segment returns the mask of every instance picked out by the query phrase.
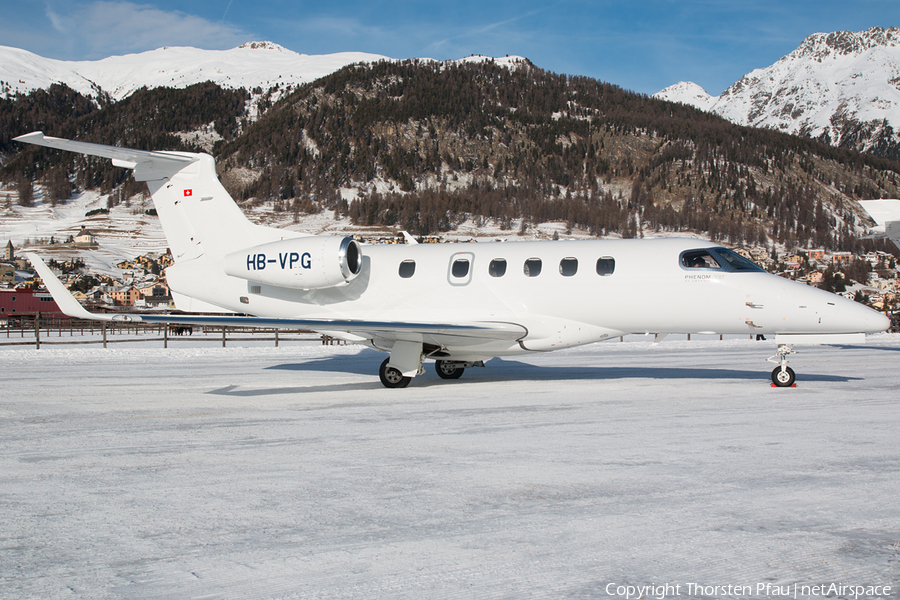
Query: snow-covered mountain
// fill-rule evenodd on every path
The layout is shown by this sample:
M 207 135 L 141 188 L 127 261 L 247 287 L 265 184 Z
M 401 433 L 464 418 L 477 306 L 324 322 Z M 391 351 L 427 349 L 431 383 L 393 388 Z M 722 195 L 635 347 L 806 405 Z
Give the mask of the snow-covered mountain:
M 211 81 L 225 88 L 269 89 L 275 86 L 293 86 L 312 81 L 354 63 L 390 60 L 385 56 L 356 52 L 347 52 L 325 55 L 309 55 L 297 53 L 270 42 L 253 42 L 228 50 L 205 50 L 189 47 L 166 47 L 142 53 L 111 57 L 95 61 L 62 61 L 44 58 L 21 49 L 0 46 L 0 95 L 26 93 L 36 89 L 45 89 L 54 83 L 62 83 L 84 95 L 96 97 L 101 92 L 108 93 L 113 100 L 121 100 L 142 87 L 166 87 L 183 88 L 200 82 Z
M 55 83 L 62 83 L 84 95 L 94 97 L 106 92 L 114 102 L 125 98 L 138 89 L 162 87 L 182 88 L 209 80 L 224 88 L 261 88 L 264 92 L 276 86 L 287 88 L 314 81 L 353 63 L 370 63 L 392 59 L 381 55 L 358 52 L 346 52 L 324 55 L 308 55 L 294 52 L 271 42 L 250 42 L 229 50 L 206 50 L 190 47 L 166 47 L 146 52 L 91 61 L 61 61 L 42 57 L 20 49 L 0 45 L 0 98 L 46 88 Z M 472 55 L 457 62 L 493 61 L 510 69 L 529 63 L 519 55 L 496 58 Z
M 697 84 L 682 82 L 659 91 L 654 97 L 687 104 L 715 113 L 737 124 L 770 128 L 820 139 L 832 144 L 888 155 L 885 150 L 900 145 L 900 139 L 894 130 L 900 130 L 900 29 L 876 27 L 862 32 L 842 31 L 809 35 L 798 48 L 770 66 L 747 74 L 717 97 L 709 95 Z

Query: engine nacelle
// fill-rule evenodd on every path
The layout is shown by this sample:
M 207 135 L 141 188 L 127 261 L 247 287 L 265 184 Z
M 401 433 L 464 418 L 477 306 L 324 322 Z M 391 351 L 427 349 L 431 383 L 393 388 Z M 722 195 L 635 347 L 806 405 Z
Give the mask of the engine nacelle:
M 320 289 L 348 283 L 360 273 L 363 257 L 360 245 L 350 237 L 320 236 L 311 236 L 283 240 L 260 245 L 226 255 L 224 265 L 226 274 L 258 283 L 295 289 Z

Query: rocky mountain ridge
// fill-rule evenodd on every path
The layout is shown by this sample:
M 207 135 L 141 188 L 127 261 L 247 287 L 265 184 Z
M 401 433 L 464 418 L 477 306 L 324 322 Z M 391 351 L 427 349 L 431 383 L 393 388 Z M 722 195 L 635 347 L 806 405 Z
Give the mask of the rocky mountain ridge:
M 843 31 L 811 34 L 795 50 L 768 67 L 754 70 L 743 77 L 718 96 L 711 96 L 691 82 L 682 82 L 658 92 L 654 97 L 687 104 L 719 115 L 739 125 L 768 128 L 813 138 L 838 147 L 849 148 L 897 160 L 900 156 L 900 135 L 896 132 L 900 124 L 900 29 L 876 27 L 862 32 Z

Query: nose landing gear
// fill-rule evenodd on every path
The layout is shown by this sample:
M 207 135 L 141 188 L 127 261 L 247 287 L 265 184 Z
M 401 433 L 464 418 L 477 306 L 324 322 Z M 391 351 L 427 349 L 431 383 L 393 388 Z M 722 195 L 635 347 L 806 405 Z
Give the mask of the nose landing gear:
M 775 355 L 767 359 L 768 362 L 779 364 L 772 372 L 771 376 L 774 387 L 790 387 L 794 386 L 796 377 L 794 372 L 791 368 L 787 366 L 787 356 L 797 353 L 793 350 L 792 345 L 784 344 L 779 344 Z

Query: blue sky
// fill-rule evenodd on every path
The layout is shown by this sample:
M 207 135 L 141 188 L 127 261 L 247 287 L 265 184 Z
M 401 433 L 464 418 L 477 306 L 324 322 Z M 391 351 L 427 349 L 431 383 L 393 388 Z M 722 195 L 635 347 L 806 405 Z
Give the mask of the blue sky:
M 659 0 L 629 2 L 621 0 L 494 1 L 344 0 L 337 2 L 297 0 L 199 0 L 130 2 L 103 0 L 0 0 L 0 45 L 22 48 L 46 57 L 67 60 L 90 60 L 170 46 L 191 46 L 208 49 L 227 49 L 248 41 L 270 40 L 295 51 L 313 55 L 356 50 L 400 58 L 456 59 L 473 54 L 526 56 L 539 67 L 556 72 L 594 77 L 649 95 L 681 80 L 695 81 L 715 96 L 752 69 L 768 66 L 797 47 L 810 33 L 900 26 L 899 0 L 824 0 L 793 2 L 789 0 Z

